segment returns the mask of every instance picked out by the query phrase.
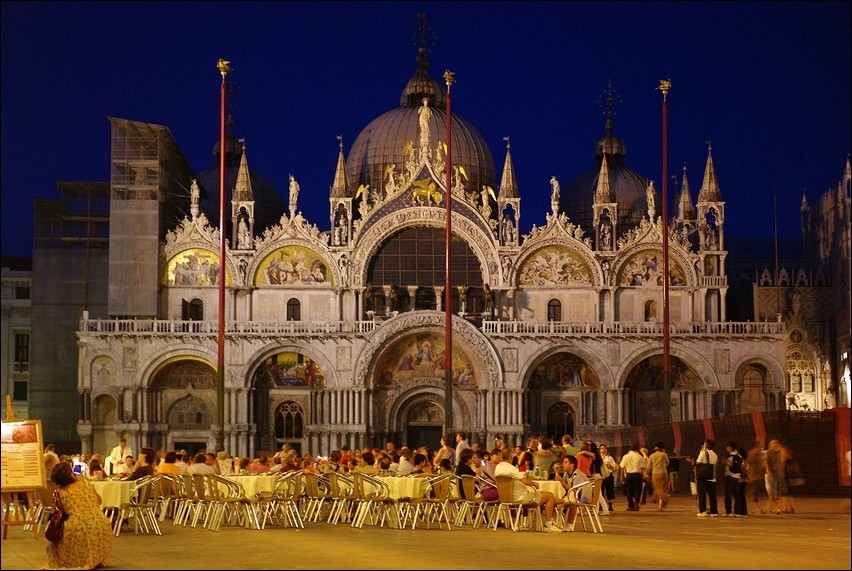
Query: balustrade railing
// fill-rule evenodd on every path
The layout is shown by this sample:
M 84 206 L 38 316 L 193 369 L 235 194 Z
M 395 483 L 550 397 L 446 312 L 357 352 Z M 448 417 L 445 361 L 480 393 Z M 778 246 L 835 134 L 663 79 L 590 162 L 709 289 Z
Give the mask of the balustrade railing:
M 662 322 L 599 322 L 585 321 L 579 322 L 488 320 L 482 322 L 482 331 L 489 336 L 530 337 L 581 337 L 598 336 L 649 337 L 662 336 L 664 331 Z M 235 336 L 278 337 L 358 336 L 371 333 L 379 322 L 367 320 L 363 321 L 229 321 L 225 323 L 225 334 Z M 212 336 L 218 334 L 218 321 L 127 319 L 85 319 L 80 321 L 80 332 L 85 335 L 168 335 L 180 336 L 187 335 Z M 786 328 L 784 323 L 777 321 L 767 322 L 675 322 L 669 324 L 669 335 L 673 337 L 706 337 L 710 336 L 747 337 L 773 336 L 783 334 Z

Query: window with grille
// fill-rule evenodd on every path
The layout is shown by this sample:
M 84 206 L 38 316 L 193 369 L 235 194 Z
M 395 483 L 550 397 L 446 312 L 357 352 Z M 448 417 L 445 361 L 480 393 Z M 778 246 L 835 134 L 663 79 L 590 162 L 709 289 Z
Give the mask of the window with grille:
M 788 384 L 790 392 L 814 392 L 814 387 L 815 369 L 811 361 L 798 351 L 794 351 L 787 355 L 787 362 Z
M 292 298 L 287 301 L 286 312 L 286 321 L 301 321 L 300 301 L 296 298 Z
M 29 358 L 29 333 L 23 333 L 21 332 L 14 335 L 14 356 L 13 371 L 16 373 L 24 373 L 28 372 Z
M 182 303 L 182 319 L 185 320 L 202 321 L 204 318 L 204 306 L 203 301 L 197 298 L 195 298 L 190 301 L 184 299 Z
M 281 444 L 294 440 L 301 440 L 303 437 L 303 412 L 301 407 L 298 403 L 291 401 L 285 401 L 278 406 L 276 410 L 274 423 L 276 440 Z
M 403 230 L 386 240 L 370 262 L 367 281 L 375 286 L 384 285 L 432 287 L 445 285 L 445 231 L 441 228 L 417 227 Z M 482 271 L 478 259 L 465 241 L 453 235 L 450 247 L 452 278 L 452 286 L 466 285 L 474 289 L 482 286 Z
M 553 299 L 548 302 L 547 309 L 547 321 L 562 321 L 561 301 Z
M 562 437 L 567 434 L 574 436 L 574 413 L 570 406 L 564 402 L 557 402 L 548 409 L 547 416 L 547 435 L 553 438 L 556 442 L 560 442 Z

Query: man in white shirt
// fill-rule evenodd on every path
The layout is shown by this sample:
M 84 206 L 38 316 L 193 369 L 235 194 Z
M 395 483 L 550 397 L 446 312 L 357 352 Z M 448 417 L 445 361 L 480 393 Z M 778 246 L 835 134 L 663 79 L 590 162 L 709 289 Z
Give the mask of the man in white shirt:
M 459 458 L 462 450 L 470 447 L 467 441 L 467 434 L 462 431 L 456 433 L 456 442 L 457 442 L 454 453 L 454 466 L 459 466 Z
M 174 465 L 178 466 L 183 474 L 189 474 L 189 465 L 186 461 L 187 455 L 184 450 L 176 454 L 177 457 Z
M 646 463 L 644 458 L 639 452 L 639 443 L 634 443 L 629 446 L 629 451 L 623 456 L 619 465 L 623 472 L 624 476 L 625 491 L 628 501 L 628 506 L 627 511 L 639 511 L 640 500 L 642 495 L 643 471 L 646 467 Z
M 396 472 L 398 476 L 409 476 L 414 469 L 414 466 L 411 462 L 411 450 L 407 447 L 403 447 L 401 450 L 399 462 L 397 467 Z
M 117 465 L 123 463 L 127 456 L 133 456 L 132 449 L 127 444 L 126 438 L 122 437 L 119 441 L 118 445 L 112 449 L 108 456 L 110 461 L 105 469 L 109 474 L 113 474 Z
M 545 521 L 544 532 L 562 532 L 563 530 L 554 523 L 553 519 L 555 507 L 557 501 L 553 493 L 540 491 L 536 482 L 525 477 L 511 462 L 513 451 L 507 446 L 501 453 L 502 461 L 497 464 L 494 471 L 495 478 L 499 476 L 509 476 L 514 478 L 512 500 L 521 503 L 531 503 L 536 502 L 545 507 Z
M 193 459 L 193 463 L 190 465 L 188 470 L 190 474 L 215 474 L 215 470 L 213 466 L 209 464 L 207 455 L 203 452 L 199 452 Z

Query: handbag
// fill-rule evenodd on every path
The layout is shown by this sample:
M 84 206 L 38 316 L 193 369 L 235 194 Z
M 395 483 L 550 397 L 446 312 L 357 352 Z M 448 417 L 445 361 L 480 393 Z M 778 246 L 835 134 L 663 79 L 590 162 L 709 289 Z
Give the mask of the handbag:
M 696 480 L 712 480 L 715 476 L 715 468 L 713 464 L 709 463 L 709 454 L 705 449 L 705 452 L 708 462 L 704 463 L 696 463 Z
M 47 527 L 45 531 L 45 536 L 51 543 L 57 543 L 62 540 L 64 532 L 64 523 L 66 518 L 59 495 L 58 489 L 54 493 L 54 507 L 50 515 Z

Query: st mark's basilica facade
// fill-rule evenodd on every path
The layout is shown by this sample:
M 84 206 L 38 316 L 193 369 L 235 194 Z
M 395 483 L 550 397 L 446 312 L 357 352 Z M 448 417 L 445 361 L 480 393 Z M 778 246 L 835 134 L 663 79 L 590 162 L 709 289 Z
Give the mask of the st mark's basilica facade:
M 302 189 L 291 175 L 288 203 L 249 167 L 250 150 L 228 125 L 225 284 L 224 450 L 241 457 L 288 443 L 321 456 L 342 445 L 437 445 L 449 406 L 455 428 L 489 444 L 498 435 L 517 442 L 528 433 L 605 435 L 621 427 L 663 422 L 667 410 L 672 421 L 785 408 L 790 396 L 788 362 L 791 346 L 803 356 L 799 400 L 820 408 L 826 388 L 819 352 L 804 338 L 791 342 L 789 318 L 734 322 L 727 319 L 728 278 L 724 202 L 710 148 L 701 181 L 682 180 L 668 232 L 668 276 L 664 272 L 660 194 L 650 180 L 625 166 L 625 144 L 614 135 L 611 116 L 596 147 L 594 167 L 569 185 L 550 178 L 551 210 L 528 214 L 545 222 L 524 235 L 519 232 L 522 202 L 507 141 L 500 171 L 479 131 L 462 117 L 452 114 L 452 172 L 446 175 L 445 92 L 430 76 L 422 47 L 416 72 L 403 88 L 399 106 L 368 123 L 346 154 L 342 140 L 328 195 L 328 220 L 305 220 L 298 207 L 308 192 L 318 201 L 317 189 Z M 108 306 L 106 315 L 84 314 L 77 336 L 81 413 L 77 428 L 85 452 L 107 450 L 121 434 L 137 446 L 213 448 L 217 423 L 219 247 L 218 168 L 194 175 L 165 127 L 112 117 Z M 448 198 L 452 209 L 452 348 L 445 346 L 445 218 Z M 664 280 L 669 282 L 671 399 L 662 388 Z M 445 352 L 451 351 L 452 402 L 445 401 Z

